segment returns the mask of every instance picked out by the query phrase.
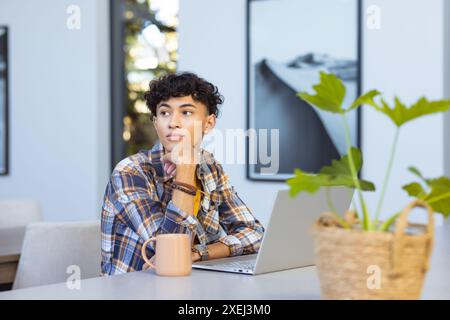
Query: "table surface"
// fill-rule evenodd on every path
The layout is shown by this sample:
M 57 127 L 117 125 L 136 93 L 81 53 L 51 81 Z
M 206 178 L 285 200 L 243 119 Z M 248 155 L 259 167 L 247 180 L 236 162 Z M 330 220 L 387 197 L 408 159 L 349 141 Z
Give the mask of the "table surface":
M 315 267 L 300 268 L 254 276 L 210 271 L 194 270 L 191 276 L 185 277 L 160 277 L 155 275 L 153 271 L 136 272 L 110 277 L 102 277 L 82 280 L 80 289 L 69 289 L 66 283 L 9 291 L 0 293 L 0 300 L 7 299 L 147 299 L 173 299 L 192 300 L 199 299 L 224 300 L 231 299 L 235 300 L 246 299 L 320 299 L 320 289 Z M 422 293 L 422 299 L 450 299 L 450 224 L 436 228 L 435 240 L 436 240 L 431 263 L 431 268 L 427 274 Z

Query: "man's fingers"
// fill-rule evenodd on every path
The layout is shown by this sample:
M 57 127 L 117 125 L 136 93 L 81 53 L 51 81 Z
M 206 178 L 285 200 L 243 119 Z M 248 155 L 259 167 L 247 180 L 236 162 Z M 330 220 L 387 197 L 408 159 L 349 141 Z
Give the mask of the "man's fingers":
M 169 153 L 165 153 L 163 156 L 163 160 L 166 164 L 166 162 L 170 162 L 172 154 L 171 156 L 171 152 L 167 152 Z
M 174 164 L 169 164 L 167 168 L 167 171 L 169 175 L 175 175 L 176 171 L 176 165 Z
M 164 163 L 164 170 L 167 175 L 175 175 L 176 171 L 176 164 L 175 164 L 169 160 L 165 160 Z

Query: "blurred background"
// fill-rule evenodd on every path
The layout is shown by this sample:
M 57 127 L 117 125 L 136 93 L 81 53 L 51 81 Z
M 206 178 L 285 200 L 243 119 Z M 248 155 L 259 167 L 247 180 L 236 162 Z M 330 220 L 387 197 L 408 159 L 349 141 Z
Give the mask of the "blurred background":
M 248 0 L 26 0 L 20 1 L 0 0 L 0 21 L 3 57 L 0 66 L 2 78 L 0 89 L 3 99 L 2 134 L 2 174 L 0 178 L 0 200 L 35 201 L 43 221 L 99 220 L 103 194 L 111 172 L 117 162 L 143 148 L 150 148 L 157 139 L 142 95 L 151 79 L 173 71 L 192 71 L 216 84 L 226 100 L 216 130 L 247 129 L 248 113 Z M 447 0 L 365 0 L 360 2 L 359 30 L 352 31 L 359 36 L 360 90 L 365 91 L 376 88 L 390 98 L 397 94 L 408 104 L 423 95 L 432 100 L 450 96 L 450 6 Z M 428 116 L 409 125 L 402 130 L 392 174 L 392 182 L 387 191 L 382 217 L 400 209 L 409 200 L 401 186 L 413 179 L 406 167 L 416 165 L 427 177 L 450 175 L 450 114 Z M 364 156 L 363 176 L 381 186 L 395 129 L 385 117 L 366 107 L 360 116 L 360 143 Z M 277 190 L 288 188 L 283 181 L 259 181 L 248 178 L 246 164 L 223 164 L 237 191 L 263 224 L 267 224 Z M 311 24 L 309 30 L 333 28 L 330 20 L 316 17 L 317 25 Z M 368 20 L 373 12 L 373 5 L 380 10 L 380 25 L 373 27 Z M 278 36 L 287 46 L 303 40 L 279 32 Z M 268 26 L 283 23 L 283 17 L 269 17 L 264 21 Z M 265 39 L 266 46 L 277 45 L 273 34 Z M 369 206 L 374 207 L 378 198 L 374 195 L 367 195 Z M 345 6 L 351 0 L 335 0 Z

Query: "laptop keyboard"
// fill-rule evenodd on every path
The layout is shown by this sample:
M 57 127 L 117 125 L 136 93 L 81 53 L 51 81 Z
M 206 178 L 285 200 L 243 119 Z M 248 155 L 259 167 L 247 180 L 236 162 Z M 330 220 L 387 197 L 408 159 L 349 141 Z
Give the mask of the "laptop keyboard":
M 217 266 L 223 267 L 226 268 L 231 268 L 242 269 L 253 270 L 255 265 L 255 262 L 253 261 L 237 261 L 233 262 L 229 262 L 217 264 Z

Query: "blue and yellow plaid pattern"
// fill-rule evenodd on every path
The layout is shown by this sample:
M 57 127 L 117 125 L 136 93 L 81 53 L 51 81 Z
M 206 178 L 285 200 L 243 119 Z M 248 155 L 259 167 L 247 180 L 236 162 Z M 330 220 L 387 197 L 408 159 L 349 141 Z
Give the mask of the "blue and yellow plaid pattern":
M 145 263 L 141 256 L 141 248 L 144 241 L 158 234 L 169 233 L 187 233 L 197 237 L 199 243 L 205 245 L 217 242 L 223 243 L 230 247 L 231 256 L 256 253 L 259 249 L 264 231 L 263 227 L 238 195 L 221 166 L 214 158 L 212 154 L 203 149 L 196 173 L 203 186 L 204 195 L 197 217 L 188 214 L 177 207 L 172 201 L 172 190 L 169 185 L 173 178 L 166 175 L 162 164 L 163 148 L 161 143 L 157 142 L 151 150 L 142 150 L 118 163 L 112 173 L 104 195 L 101 218 L 101 248 L 102 254 L 101 275 L 112 275 L 141 270 Z M 149 257 L 154 254 L 154 249 L 150 244 L 146 250 Z

